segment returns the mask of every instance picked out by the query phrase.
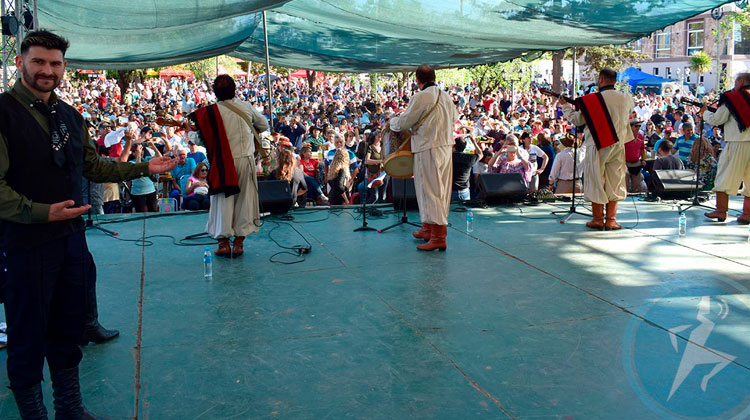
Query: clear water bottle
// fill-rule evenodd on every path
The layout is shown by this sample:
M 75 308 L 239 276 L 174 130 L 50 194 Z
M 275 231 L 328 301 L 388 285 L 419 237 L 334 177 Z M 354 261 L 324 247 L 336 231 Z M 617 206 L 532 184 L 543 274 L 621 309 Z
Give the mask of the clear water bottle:
M 471 209 L 468 209 L 466 213 L 466 229 L 467 233 L 472 233 L 473 231 L 473 224 L 474 218 L 473 213 Z
M 687 230 L 687 221 L 686 216 L 684 212 L 680 212 L 679 223 L 679 236 L 683 238 L 686 234 Z
M 206 247 L 205 249 L 203 258 L 204 262 L 204 277 L 208 279 L 208 278 L 212 278 L 212 258 L 213 260 L 212 253 L 210 247 Z

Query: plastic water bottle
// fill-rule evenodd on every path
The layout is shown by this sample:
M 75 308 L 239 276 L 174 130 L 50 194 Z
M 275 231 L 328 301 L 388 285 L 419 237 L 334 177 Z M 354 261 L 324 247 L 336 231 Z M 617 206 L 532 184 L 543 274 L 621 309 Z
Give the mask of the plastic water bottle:
M 686 234 L 687 228 L 687 221 L 686 216 L 684 212 L 680 212 L 679 223 L 679 236 L 683 238 Z
M 213 277 L 212 276 L 212 253 L 210 247 L 206 247 L 205 249 L 203 258 L 204 262 L 204 277 L 208 279 Z
M 473 231 L 473 222 L 474 218 L 473 213 L 471 209 L 468 209 L 466 213 L 466 229 L 467 233 L 472 233 Z
M 750 243 L 750 227 L 748 230 L 748 239 L 747 241 L 749 245 Z M 6 270 L 7 272 L 7 269 Z

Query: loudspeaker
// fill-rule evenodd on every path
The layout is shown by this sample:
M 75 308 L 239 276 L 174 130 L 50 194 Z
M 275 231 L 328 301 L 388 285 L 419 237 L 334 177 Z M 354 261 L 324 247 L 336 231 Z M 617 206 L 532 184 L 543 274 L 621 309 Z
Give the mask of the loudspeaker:
M 692 197 L 695 191 L 696 179 L 696 173 L 692 170 L 655 170 L 653 180 L 650 186 L 651 192 L 663 199 L 686 199 Z M 703 188 L 702 182 L 698 187 Z
M 479 176 L 479 198 L 483 200 L 487 203 L 509 203 L 521 201 L 528 193 L 528 188 L 521 174 L 515 173 L 505 173 L 501 174 L 491 173 L 486 173 Z
M 392 189 L 392 193 L 393 205 L 395 210 L 403 210 L 405 205 L 407 210 L 414 210 L 418 209 L 418 206 L 413 178 L 405 179 L 401 179 L 391 178 L 390 181 Z
M 275 214 L 283 214 L 287 213 L 293 204 L 291 188 L 287 181 L 279 180 L 271 180 L 267 181 L 258 181 L 258 192 L 260 204 L 260 209 L 261 213 L 268 212 Z

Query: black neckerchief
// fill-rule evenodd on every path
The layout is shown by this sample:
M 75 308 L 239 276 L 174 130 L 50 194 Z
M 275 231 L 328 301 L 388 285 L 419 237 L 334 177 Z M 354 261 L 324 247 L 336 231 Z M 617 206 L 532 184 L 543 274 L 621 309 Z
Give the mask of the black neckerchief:
M 606 85 L 608 86 L 604 86 L 599 89 L 599 92 L 601 92 L 609 90 L 614 90 L 615 88 L 615 86 L 613 85 Z
M 43 101 L 38 99 L 34 101 L 33 106 L 48 119 L 51 147 L 52 145 L 53 160 L 58 167 L 62 167 L 65 163 L 66 159 L 65 147 L 69 141 L 70 137 L 66 124 L 62 122 L 58 113 L 59 109 L 59 100 L 56 100 L 50 105 Z
M 436 86 L 436 83 L 434 82 L 427 82 L 426 85 L 425 83 L 421 89 L 422 91 L 429 87 L 434 86 Z

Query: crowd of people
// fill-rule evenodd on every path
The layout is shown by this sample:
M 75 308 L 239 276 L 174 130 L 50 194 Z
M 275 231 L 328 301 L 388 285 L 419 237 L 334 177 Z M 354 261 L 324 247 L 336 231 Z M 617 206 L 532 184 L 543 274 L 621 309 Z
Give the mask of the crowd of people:
M 366 195 L 371 203 L 389 200 L 388 178 L 382 176 L 384 160 L 393 150 L 386 128 L 387 120 L 405 110 L 411 97 L 417 90 L 416 84 L 401 86 L 395 81 L 382 81 L 375 98 L 368 82 L 357 79 L 328 78 L 311 90 L 305 81 L 280 78 L 273 82 L 273 122 L 263 135 L 264 157 L 257 162 L 258 179 L 281 179 L 289 181 L 296 206 L 356 204 Z M 95 212 L 156 211 L 157 195 L 173 198 L 178 206 L 189 211 L 208 208 L 207 154 L 193 136 L 181 128 L 160 126 L 155 122 L 158 116 L 179 119 L 216 100 L 207 82 L 181 79 L 148 79 L 134 83 L 123 94 L 116 80 L 98 78 L 91 80 L 66 79 L 58 89 L 60 97 L 74 106 L 88 121 L 92 138 L 96 139 L 100 154 L 114 160 L 140 162 L 162 155 L 177 156 L 178 164 L 168 177 L 145 177 L 128 184 L 91 186 Z M 582 131 L 567 121 L 558 102 L 531 87 L 513 92 L 505 89 L 481 95 L 476 85 L 461 86 L 440 84 L 456 105 L 459 117 L 454 126 L 453 199 L 464 201 L 478 197 L 478 175 L 484 173 L 519 173 L 531 194 L 543 190 L 563 194 L 581 187 L 585 150 L 577 150 L 576 175 L 573 171 L 574 146 L 582 141 Z M 694 169 L 699 166 L 704 190 L 713 188 L 719 154 L 724 145 L 720 128 L 707 125 L 699 142 L 697 108 L 680 104 L 679 97 L 640 93 L 634 96 L 635 107 L 630 119 L 634 140 L 626 143 L 628 192 L 658 191 L 659 186 L 652 174 L 657 169 Z M 237 95 L 268 118 L 267 91 L 262 78 L 238 83 Z M 569 84 L 562 94 L 573 90 Z

